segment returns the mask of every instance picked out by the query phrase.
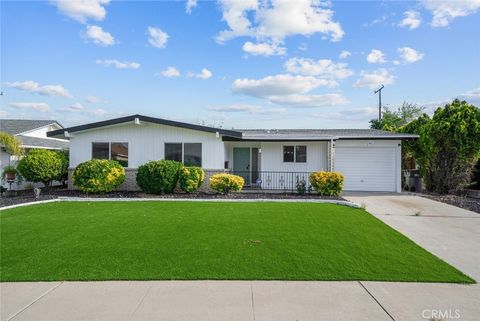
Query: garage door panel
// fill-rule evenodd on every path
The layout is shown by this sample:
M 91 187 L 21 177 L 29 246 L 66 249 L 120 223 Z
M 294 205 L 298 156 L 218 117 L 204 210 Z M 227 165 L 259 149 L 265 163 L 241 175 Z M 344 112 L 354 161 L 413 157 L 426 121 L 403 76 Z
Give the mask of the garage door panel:
M 349 191 L 396 191 L 396 148 L 375 148 L 371 147 L 367 148 L 351 147 L 337 147 L 335 153 L 335 171 L 341 172 L 345 176 L 344 186 L 344 190 Z

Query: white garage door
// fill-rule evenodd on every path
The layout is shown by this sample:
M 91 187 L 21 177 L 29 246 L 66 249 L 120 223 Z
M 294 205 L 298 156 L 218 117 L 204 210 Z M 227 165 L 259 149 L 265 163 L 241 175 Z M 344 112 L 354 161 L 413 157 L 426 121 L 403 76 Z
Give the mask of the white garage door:
M 396 191 L 396 148 L 388 147 L 337 147 L 335 151 L 335 171 L 340 172 L 344 175 L 344 190 L 349 191 Z

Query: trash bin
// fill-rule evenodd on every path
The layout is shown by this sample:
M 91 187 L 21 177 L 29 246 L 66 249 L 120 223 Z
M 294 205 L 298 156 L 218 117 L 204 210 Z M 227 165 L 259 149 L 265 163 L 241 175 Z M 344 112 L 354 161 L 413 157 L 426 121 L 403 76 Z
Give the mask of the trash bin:
M 408 181 L 409 190 L 412 192 L 422 193 L 422 179 L 420 175 L 419 170 L 411 170 L 409 174 Z

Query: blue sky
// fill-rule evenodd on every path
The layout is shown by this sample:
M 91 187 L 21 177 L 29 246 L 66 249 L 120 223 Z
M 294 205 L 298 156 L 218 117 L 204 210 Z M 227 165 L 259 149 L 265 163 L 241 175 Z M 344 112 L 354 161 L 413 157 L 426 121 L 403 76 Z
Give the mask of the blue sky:
M 280 1 L 135 1 L 84 0 L 80 1 L 1 1 L 1 117 L 31 119 L 54 118 L 67 126 L 137 113 L 189 122 L 234 128 L 367 128 L 369 119 L 376 117 L 377 98 L 372 91 L 384 83 L 383 101 L 386 106 L 395 107 L 405 101 L 424 105 L 428 111 L 458 96 L 480 105 L 480 47 L 478 40 L 480 29 L 480 1 L 410 1 L 406 2 L 376 1 L 340 1 L 322 2 L 314 0 Z

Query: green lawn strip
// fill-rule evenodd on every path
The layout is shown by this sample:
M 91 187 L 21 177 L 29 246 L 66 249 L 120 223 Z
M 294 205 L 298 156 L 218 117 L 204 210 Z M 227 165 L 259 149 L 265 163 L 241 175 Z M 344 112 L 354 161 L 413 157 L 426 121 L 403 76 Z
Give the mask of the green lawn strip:
M 225 280 L 365 280 L 475 283 L 472 279 L 427 251 L 363 210 L 333 204 L 258 202 L 253 203 L 231 202 L 62 202 L 15 208 L 0 213 L 0 281 L 98 280 L 194 280 L 198 279 Z

